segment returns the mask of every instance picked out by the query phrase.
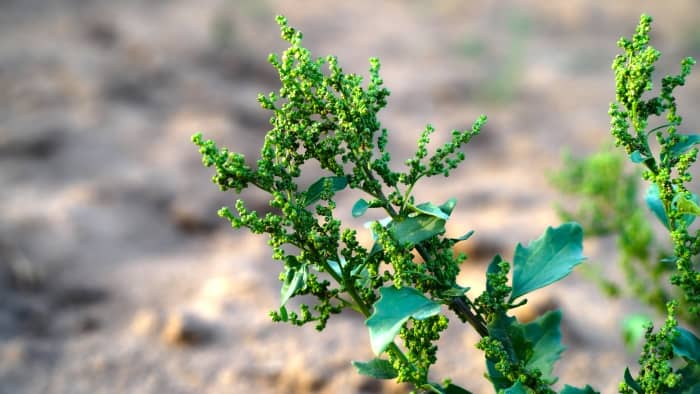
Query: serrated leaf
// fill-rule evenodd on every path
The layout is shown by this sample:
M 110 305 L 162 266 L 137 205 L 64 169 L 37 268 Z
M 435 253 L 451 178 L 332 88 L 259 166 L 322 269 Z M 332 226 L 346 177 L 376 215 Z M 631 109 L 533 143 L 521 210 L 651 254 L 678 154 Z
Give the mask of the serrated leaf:
M 446 220 L 449 218 L 449 214 L 446 213 L 439 207 L 430 202 L 426 202 L 415 206 L 409 206 L 415 212 L 435 217 Z
M 369 204 L 366 200 L 362 199 L 360 199 L 353 205 L 352 210 L 352 216 L 354 217 L 358 217 L 363 215 L 367 210 L 369 206 Z
M 294 295 L 294 293 L 305 286 L 308 275 L 308 265 L 304 265 L 297 269 L 290 269 L 288 266 L 285 270 L 285 279 L 282 285 L 280 293 L 281 297 L 281 306 L 284 306 L 289 299 Z
M 360 374 L 371 377 L 375 379 L 393 379 L 397 377 L 398 373 L 389 361 L 376 358 L 366 362 L 352 361 L 352 364 Z
M 374 313 L 364 322 L 369 329 L 371 345 L 374 355 L 380 355 L 394 339 L 405 322 L 410 318 L 422 320 L 440 313 L 440 304 L 428 299 L 421 292 L 409 287 L 404 287 L 400 289 L 393 287 L 385 287 L 380 289 L 380 298 L 375 304 Z
M 648 207 L 667 229 L 669 228 L 668 218 L 666 214 L 663 202 L 661 200 L 658 187 L 656 184 L 651 184 L 646 193 L 645 198 Z
M 693 145 L 700 143 L 700 135 L 696 134 L 683 134 L 677 133 L 679 134 L 675 134 L 680 137 L 681 141 L 677 143 L 671 148 L 670 152 L 674 157 L 678 157 L 693 147 Z
M 600 394 L 600 393 L 596 391 L 589 385 L 587 385 L 582 389 L 567 385 L 565 385 L 564 389 L 559 393 L 562 394 Z
M 700 340 L 691 332 L 681 327 L 677 327 L 679 334 L 673 341 L 673 345 L 674 353 L 696 363 L 700 363 Z
M 583 232 L 581 226 L 571 221 L 556 228 L 548 227 L 544 234 L 539 238 L 529 243 L 527 248 L 518 243 L 513 260 L 514 269 L 511 301 L 523 295 L 557 281 L 568 275 L 574 267 L 581 263 L 585 258 L 582 253 L 582 244 Z
M 409 217 L 401 221 L 393 221 L 388 228 L 396 240 L 401 243 L 409 243 L 415 245 L 436 235 L 443 233 L 445 230 L 445 220 L 431 215 L 420 214 L 415 216 Z
M 632 377 L 628 368 L 625 369 L 624 377 L 625 383 L 639 394 L 644 394 L 644 392 L 640 385 L 635 381 L 633 377 Z
M 561 344 L 561 334 L 560 330 L 561 316 L 561 311 L 550 311 L 528 324 L 522 325 L 525 339 L 532 344 L 532 353 L 526 361 L 528 369 L 534 370 L 537 369 L 541 371 L 544 379 L 554 382 L 557 379 L 551 376 L 552 370 L 555 362 L 560 358 L 561 354 L 565 349 Z
M 347 186 L 347 177 L 331 176 L 333 177 L 322 177 L 311 185 L 305 193 L 305 207 L 315 203 L 320 200 L 321 195 L 323 191 L 324 186 L 326 179 L 330 179 L 332 186 L 332 190 L 337 192 L 343 189 Z
M 630 160 L 635 163 L 641 163 L 645 160 L 640 151 L 633 151 L 629 156 Z

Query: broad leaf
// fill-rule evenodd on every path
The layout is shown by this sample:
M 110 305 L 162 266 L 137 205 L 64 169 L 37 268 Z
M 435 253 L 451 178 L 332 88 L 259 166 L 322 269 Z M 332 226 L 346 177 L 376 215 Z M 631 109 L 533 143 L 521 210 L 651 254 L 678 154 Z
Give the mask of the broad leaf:
M 431 215 L 420 214 L 415 216 L 409 217 L 401 221 L 393 221 L 389 226 L 390 231 L 396 240 L 401 243 L 409 243 L 414 245 L 428 239 L 445 231 L 445 220 Z
M 541 371 L 544 379 L 554 382 L 557 379 L 551 376 L 552 370 L 555 362 L 559 359 L 561 354 L 566 349 L 561 344 L 561 334 L 560 330 L 561 314 L 560 310 L 559 311 L 548 312 L 532 322 L 522 326 L 525 339 L 533 345 L 532 353 L 526 361 L 528 369 L 537 369 Z
M 360 199 L 353 205 L 352 210 L 352 216 L 354 217 L 358 217 L 363 215 L 367 210 L 369 206 L 369 204 L 366 200 L 362 199 Z
M 374 312 L 365 322 L 369 329 L 371 345 L 374 354 L 379 356 L 394 339 L 405 322 L 410 318 L 422 320 L 440 313 L 440 304 L 428 299 L 421 292 L 409 287 L 404 287 L 400 289 L 393 287 L 380 288 L 381 298 L 376 302 Z
M 326 180 L 330 179 L 332 186 L 332 191 L 339 191 L 343 189 L 347 186 L 347 178 L 345 177 L 331 176 L 333 177 L 322 177 L 311 185 L 305 193 L 305 206 L 308 206 L 320 200 L 321 195 L 323 191 Z
M 281 306 L 284 306 L 289 299 L 299 290 L 305 286 L 308 275 L 308 265 L 304 265 L 296 269 L 290 269 L 288 266 L 285 271 L 285 279 L 281 288 Z
M 679 334 L 673 341 L 673 345 L 674 353 L 696 363 L 700 363 L 700 340 L 691 332 L 681 327 L 677 327 Z
M 513 261 L 514 269 L 511 301 L 523 295 L 557 281 L 568 275 L 576 265 L 580 264 L 585 258 L 582 253 L 582 243 L 583 231 L 579 224 L 571 222 L 555 228 L 548 227 L 544 234 L 539 238 L 533 241 L 525 248 L 519 243 L 516 248 Z
M 377 379 L 393 379 L 397 377 L 398 373 L 389 361 L 376 358 L 366 362 L 353 361 L 352 364 L 357 370 L 362 375 L 368 376 Z
M 587 385 L 585 388 L 581 389 L 567 385 L 565 385 L 564 389 L 559 393 L 562 394 L 600 394 L 600 393 L 594 390 L 591 386 Z
M 415 206 L 410 207 L 413 211 L 427 215 L 433 216 L 442 219 L 447 220 L 449 217 L 449 213 L 446 213 L 439 207 L 430 202 L 426 202 Z

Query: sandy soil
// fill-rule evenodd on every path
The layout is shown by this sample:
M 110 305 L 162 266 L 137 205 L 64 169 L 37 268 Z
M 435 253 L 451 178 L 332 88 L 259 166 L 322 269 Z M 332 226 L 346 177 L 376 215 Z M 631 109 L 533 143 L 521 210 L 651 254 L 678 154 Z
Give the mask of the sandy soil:
M 268 116 L 256 103 L 257 93 L 276 89 L 276 75 L 265 59 L 268 53 L 285 49 L 273 17 L 280 12 L 305 33 L 306 44 L 316 55 L 337 54 L 345 70 L 366 74 L 369 56 L 381 57 L 383 76 L 392 94 L 382 120 L 391 133 L 391 148 L 397 158 L 407 156 L 426 122 L 436 126 L 435 145 L 448 138 L 450 129 L 468 127 L 478 114 L 487 113 L 490 121 L 483 134 L 468 147 L 465 167 L 448 182 L 437 178 L 416 191 L 421 199 L 439 201 L 455 196 L 460 201 L 449 231 L 477 230 L 466 249 L 473 253 L 461 278 L 477 292 L 482 287 L 484 263 L 494 252 L 510 257 L 515 244 L 536 238 L 545 227 L 559 222 L 551 205 L 561 199 L 548 185 L 544 174 L 557 168 L 564 147 L 582 155 L 609 141 L 607 107 L 614 89 L 610 66 L 618 36 L 631 33 L 641 11 L 656 16 L 655 44 L 668 56 L 659 68 L 672 73 L 682 55 L 700 56 L 699 6 L 693 1 L 672 0 L 642 8 L 638 2 L 622 1 L 596 4 L 581 0 L 561 2 L 511 1 L 355 1 L 351 2 L 180 0 L 164 1 L 0 0 L 0 394 L 67 393 L 404 393 L 407 388 L 365 379 L 355 373 L 349 362 L 372 356 L 362 318 L 348 313 L 333 319 L 324 333 L 271 323 L 266 313 L 278 305 L 278 264 L 272 262 L 264 239 L 234 231 L 214 213 L 221 206 L 233 203 L 235 196 L 218 192 L 188 137 L 197 131 L 253 158 L 268 127 Z M 609 301 L 577 274 L 533 296 L 529 314 L 555 306 L 564 310 L 563 332 L 567 350 L 557 368 L 562 384 L 591 384 L 604 393 L 615 392 L 625 367 L 637 357 L 624 351 L 619 334 L 619 317 L 641 308 L 632 300 Z M 454 322 L 444 339 L 435 378 L 450 377 L 477 393 L 493 392 L 483 377 L 483 356 L 473 347 L 477 335 Z M 586 254 L 615 276 L 612 242 L 586 242 Z M 680 100 L 688 128 L 700 121 L 690 105 L 700 97 L 700 81 L 694 75 Z M 350 211 L 351 196 L 340 198 Z M 262 202 L 260 194 L 245 197 Z

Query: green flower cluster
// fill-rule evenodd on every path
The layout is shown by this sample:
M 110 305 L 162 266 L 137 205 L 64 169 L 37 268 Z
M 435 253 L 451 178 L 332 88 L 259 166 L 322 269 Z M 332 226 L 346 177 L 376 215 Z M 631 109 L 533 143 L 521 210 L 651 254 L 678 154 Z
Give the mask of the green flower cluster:
M 454 256 L 453 245 L 468 239 L 474 231 L 457 238 L 446 237 L 445 228 L 457 202 L 454 198 L 438 204 L 415 201 L 413 190 L 420 179 L 439 175 L 449 176 L 465 158 L 463 147 L 480 132 L 487 119 L 481 115 L 468 130 L 454 130 L 450 140 L 430 154 L 428 147 L 434 128 L 428 125 L 418 140 L 416 153 L 405 162 L 406 172 L 393 170 L 388 149 L 388 131 L 381 127 L 377 113 L 386 106 L 389 94 L 379 74 L 380 62 L 371 58 L 367 84 L 360 75 L 344 73 L 334 56 L 314 59 L 302 43 L 302 34 L 278 16 L 281 35 L 291 46 L 280 55 L 271 55 L 269 61 L 278 72 L 281 83 L 279 91 L 257 97 L 262 107 L 273 113 L 259 158 L 254 162 L 197 134 L 193 137 L 205 166 L 215 168 L 214 182 L 224 191 L 239 193 L 252 186 L 268 195 L 269 212 L 259 213 L 238 198 L 233 209 L 224 207 L 218 213 L 235 227 L 267 235 L 273 259 L 281 262 L 280 308 L 270 313 L 273 320 L 298 325 L 312 323 L 322 331 L 332 315 L 351 309 L 365 317 L 374 358 L 366 362 L 352 362 L 359 373 L 379 379 L 394 379 L 411 384 L 417 393 L 470 394 L 447 378 L 440 383 L 430 380 L 429 368 L 437 361 L 437 342 L 448 325 L 443 305 L 482 336 L 476 347 L 484 350 L 488 377 L 498 393 L 554 393 L 553 367 L 563 351 L 560 328 L 561 312 L 549 312 L 529 323 L 522 323 L 508 313 L 527 302 L 525 295 L 564 278 L 585 259 L 582 253 L 583 229 L 573 222 L 547 228 L 542 236 L 526 245 L 516 245 L 512 263 L 495 256 L 486 273 L 486 291 L 475 299 L 456 280 L 466 255 Z M 683 185 L 691 178 L 687 170 L 696 157 L 695 136 L 685 137 L 674 132 L 680 122 L 671 93 L 687 74 L 688 61 L 680 76 L 664 80 L 661 97 L 641 103 L 641 94 L 651 86 L 646 79 L 658 54 L 646 47 L 649 19 L 644 19 L 633 42 L 621 41 L 628 57 L 618 57 L 618 99 L 626 109 L 612 106 L 614 133 L 634 158 L 648 165 L 647 177 L 655 182 L 668 226 L 675 232 L 677 264 L 685 269 L 673 280 L 685 289 L 690 303 L 698 296 L 697 278 L 693 277 L 691 258 L 700 244 L 687 230 L 698 204 Z M 698 359 L 699 340 L 688 332 L 677 330 L 672 320 L 659 335 L 648 334 L 650 356 L 642 358 L 643 372 L 638 382 L 648 393 L 664 387 L 686 387 Z M 356 229 L 345 227 L 338 218 L 337 194 L 349 188 L 364 195 L 349 210 L 357 218 L 370 209 L 384 210 L 387 218 L 369 225 L 374 241 L 372 247 L 359 244 Z M 669 111 L 667 134 L 657 133 L 669 145 L 658 164 L 645 140 L 648 115 Z M 684 355 L 690 368 L 677 372 L 663 368 L 674 353 Z M 562 394 L 595 393 L 588 385 L 583 390 L 565 385 Z M 302 187 L 302 173 L 316 171 L 317 181 Z M 299 295 L 312 300 L 293 306 L 289 301 Z M 627 133 L 628 124 L 633 124 L 637 134 Z M 682 335 L 682 343 L 672 338 L 679 331 Z M 634 390 L 634 378 L 626 383 Z M 665 386 L 658 385 L 652 376 L 661 380 Z

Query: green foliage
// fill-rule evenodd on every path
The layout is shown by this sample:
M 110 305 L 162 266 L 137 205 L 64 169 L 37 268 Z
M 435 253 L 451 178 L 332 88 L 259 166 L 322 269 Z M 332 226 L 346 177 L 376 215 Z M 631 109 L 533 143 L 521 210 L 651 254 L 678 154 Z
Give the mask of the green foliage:
M 263 215 L 248 208 L 243 200 L 236 200 L 235 209 L 223 208 L 218 212 L 234 226 L 268 236 L 273 258 L 282 264 L 280 308 L 270 313 L 273 320 L 301 326 L 312 322 L 322 331 L 331 317 L 349 308 L 365 317 L 369 342 L 378 359 L 352 363 L 359 373 L 379 379 L 394 379 L 411 384 L 417 392 L 452 394 L 470 393 L 447 379 L 441 383 L 429 381 L 429 369 L 437 360 L 437 342 L 448 325 L 447 309 L 481 335 L 476 346 L 484 351 L 488 378 L 498 393 L 554 393 L 553 365 L 565 350 L 561 343 L 561 312 L 549 312 L 525 325 L 508 313 L 528 301 L 522 296 L 566 277 L 584 258 L 582 254 L 583 229 L 575 222 L 547 229 L 542 236 L 525 246 L 517 245 L 512 264 L 495 255 L 486 273 L 486 290 L 474 299 L 455 281 L 465 256 L 454 256 L 453 245 L 471 237 L 473 230 L 458 238 L 445 237 L 445 227 L 457 203 L 453 198 L 439 205 L 430 202 L 416 203 L 412 191 L 421 178 L 450 174 L 466 157 L 462 148 L 479 133 L 487 118 L 481 115 L 468 130 L 453 130 L 450 141 L 430 154 L 427 147 L 434 129 L 429 124 L 420 136 L 415 154 L 405 161 L 406 171 L 394 171 L 387 147 L 389 133 L 377 120 L 389 94 L 379 74 L 379 60 L 371 59 L 367 84 L 361 76 L 344 73 L 334 56 L 314 59 L 302 43 L 302 34 L 278 16 L 282 38 L 291 45 L 281 56 L 271 54 L 269 61 L 279 74 L 281 90 L 258 97 L 262 107 L 273 113 L 263 147 L 255 163 L 198 135 L 193 136 L 205 166 L 214 168 L 213 181 L 223 190 L 239 192 L 252 186 L 268 194 L 271 211 Z M 658 186 L 660 202 L 675 240 L 674 257 L 680 271 L 672 280 L 684 290 L 688 304 L 696 305 L 697 286 L 690 258 L 688 224 L 700 209 L 683 184 L 689 181 L 688 167 L 697 153 L 695 137 L 680 137 L 670 130 L 657 162 L 646 142 L 646 116 L 669 110 L 669 130 L 680 124 L 671 91 L 684 80 L 687 69 L 678 77 L 666 79 L 661 97 L 642 103 L 639 95 L 651 84 L 642 80 L 650 74 L 648 62 L 659 56 L 646 48 L 648 19 L 643 18 L 634 41 L 620 41 L 629 58 L 616 59 L 618 100 L 628 111 L 613 105 L 613 132 L 635 162 L 643 163 L 648 169 L 644 176 Z M 671 304 L 666 325 L 656 334 L 648 327 L 640 374 L 635 380 L 628 371 L 620 392 L 689 392 L 699 380 L 698 341 L 690 332 L 677 329 L 675 304 Z M 369 209 L 382 209 L 389 217 L 369 224 L 375 244 L 369 249 L 359 243 L 356 229 L 345 227 L 337 217 L 336 195 L 351 188 L 364 196 L 351 207 L 343 207 L 359 218 Z M 597 215 L 598 205 L 587 210 L 600 228 L 616 232 L 623 224 L 623 219 Z M 299 179 L 310 161 L 323 173 L 309 186 L 301 189 Z M 636 188 L 614 193 L 632 213 Z M 288 300 L 301 296 L 313 301 L 288 311 Z M 563 393 L 596 393 L 590 386 L 580 389 L 565 385 Z M 671 363 L 676 355 L 682 357 L 687 365 L 675 371 Z M 616 183 L 612 178 L 592 190 L 607 190 Z M 641 133 L 628 134 L 622 126 L 631 124 Z M 672 179 L 669 170 L 675 168 L 677 177 Z M 640 245 L 634 257 L 642 256 Z M 690 247 L 700 249 L 700 241 Z

